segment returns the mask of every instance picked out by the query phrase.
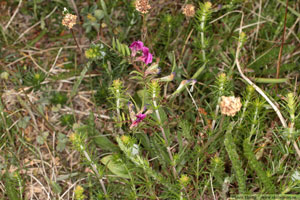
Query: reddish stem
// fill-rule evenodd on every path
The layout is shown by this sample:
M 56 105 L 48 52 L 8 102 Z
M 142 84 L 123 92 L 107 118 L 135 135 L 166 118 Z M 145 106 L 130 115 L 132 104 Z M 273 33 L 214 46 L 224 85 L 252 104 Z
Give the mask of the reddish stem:
M 278 58 L 277 67 L 276 79 L 277 78 L 279 78 L 280 69 L 281 63 L 282 52 L 284 44 L 285 37 L 286 27 L 287 14 L 288 6 L 288 0 L 286 0 L 285 18 L 284 21 L 284 28 L 282 38 L 280 50 Z

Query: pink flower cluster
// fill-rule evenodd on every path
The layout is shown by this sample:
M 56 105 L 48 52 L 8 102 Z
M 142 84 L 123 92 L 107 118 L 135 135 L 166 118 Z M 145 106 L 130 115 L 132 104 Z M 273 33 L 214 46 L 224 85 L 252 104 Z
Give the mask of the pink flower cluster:
M 145 64 L 149 64 L 152 63 L 152 55 L 149 51 L 149 48 L 145 47 L 143 43 L 144 42 L 138 41 L 133 42 L 130 46 L 130 48 L 132 52 L 131 56 L 134 57 L 135 57 L 138 52 L 140 51 L 142 52 L 142 56 L 137 57 L 136 61 L 141 61 L 145 63 Z
M 134 108 L 134 107 L 133 103 L 129 101 L 128 103 L 128 107 L 131 120 L 132 124 L 130 125 L 130 129 L 134 128 L 135 127 L 146 118 L 146 116 L 152 113 L 152 110 L 147 110 L 146 106 L 141 110 L 137 113 L 135 113 Z

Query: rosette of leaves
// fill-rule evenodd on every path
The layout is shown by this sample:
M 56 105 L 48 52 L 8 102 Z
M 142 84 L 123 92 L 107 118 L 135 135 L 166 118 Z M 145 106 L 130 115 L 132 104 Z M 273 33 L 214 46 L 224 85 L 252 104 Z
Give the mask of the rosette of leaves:
M 98 31 L 100 27 L 100 20 L 102 20 L 104 16 L 104 11 L 100 9 L 96 9 L 98 8 L 97 5 L 94 5 L 90 7 L 86 7 L 81 10 L 81 13 L 84 17 L 84 21 L 83 26 L 85 29 L 86 33 L 89 33 L 92 29 L 93 27 L 98 33 Z
M 40 89 L 41 85 L 41 83 L 45 80 L 46 76 L 43 72 L 36 72 L 30 71 L 32 72 L 26 73 L 24 80 L 25 85 L 30 86 L 35 90 L 36 90 Z

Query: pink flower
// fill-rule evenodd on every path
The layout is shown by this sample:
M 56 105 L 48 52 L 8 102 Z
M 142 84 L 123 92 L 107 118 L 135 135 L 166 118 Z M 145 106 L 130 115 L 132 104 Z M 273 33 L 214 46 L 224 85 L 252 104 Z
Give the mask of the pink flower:
M 137 60 L 142 61 L 146 64 L 148 64 L 152 63 L 152 54 L 150 53 L 148 48 L 147 47 L 143 47 L 142 49 L 143 53 L 143 55 L 137 58 Z
M 132 49 L 132 54 L 131 55 L 132 57 L 136 56 L 136 53 L 141 50 L 143 50 L 144 44 L 143 46 L 143 42 L 139 41 L 137 41 L 133 42 L 130 46 L 131 51 Z
M 136 114 L 133 109 L 134 109 L 134 104 L 133 106 L 132 102 L 128 102 L 128 107 L 131 120 L 132 124 L 131 123 L 130 128 L 131 130 L 134 126 L 135 127 L 146 118 L 147 115 L 152 113 L 152 110 L 147 110 L 146 106 Z
M 142 114 L 137 114 L 136 116 L 136 120 L 133 121 L 130 127 L 130 129 L 131 129 L 136 126 L 141 122 L 142 122 L 142 120 L 146 118 L 146 114 L 144 114 L 140 113 Z
M 149 64 L 152 63 L 152 58 L 153 58 L 151 53 L 150 53 L 148 48 L 143 45 L 143 42 L 139 41 L 137 41 L 133 42 L 130 46 L 130 48 L 132 52 L 131 56 L 134 57 L 135 57 L 138 51 L 142 51 L 142 56 L 136 58 L 138 59 L 135 60 L 140 61 L 141 61 L 145 63 L 145 64 Z

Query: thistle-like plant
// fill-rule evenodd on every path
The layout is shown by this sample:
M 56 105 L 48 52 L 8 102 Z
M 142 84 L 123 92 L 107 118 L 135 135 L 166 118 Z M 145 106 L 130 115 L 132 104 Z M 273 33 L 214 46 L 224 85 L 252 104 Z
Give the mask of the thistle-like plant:
M 111 85 L 110 90 L 115 102 L 117 114 L 117 122 L 120 122 L 122 120 L 121 113 L 120 109 L 121 110 L 124 104 L 125 96 L 125 91 L 123 83 L 121 80 L 117 79 L 118 80 L 114 80 L 112 86 Z

